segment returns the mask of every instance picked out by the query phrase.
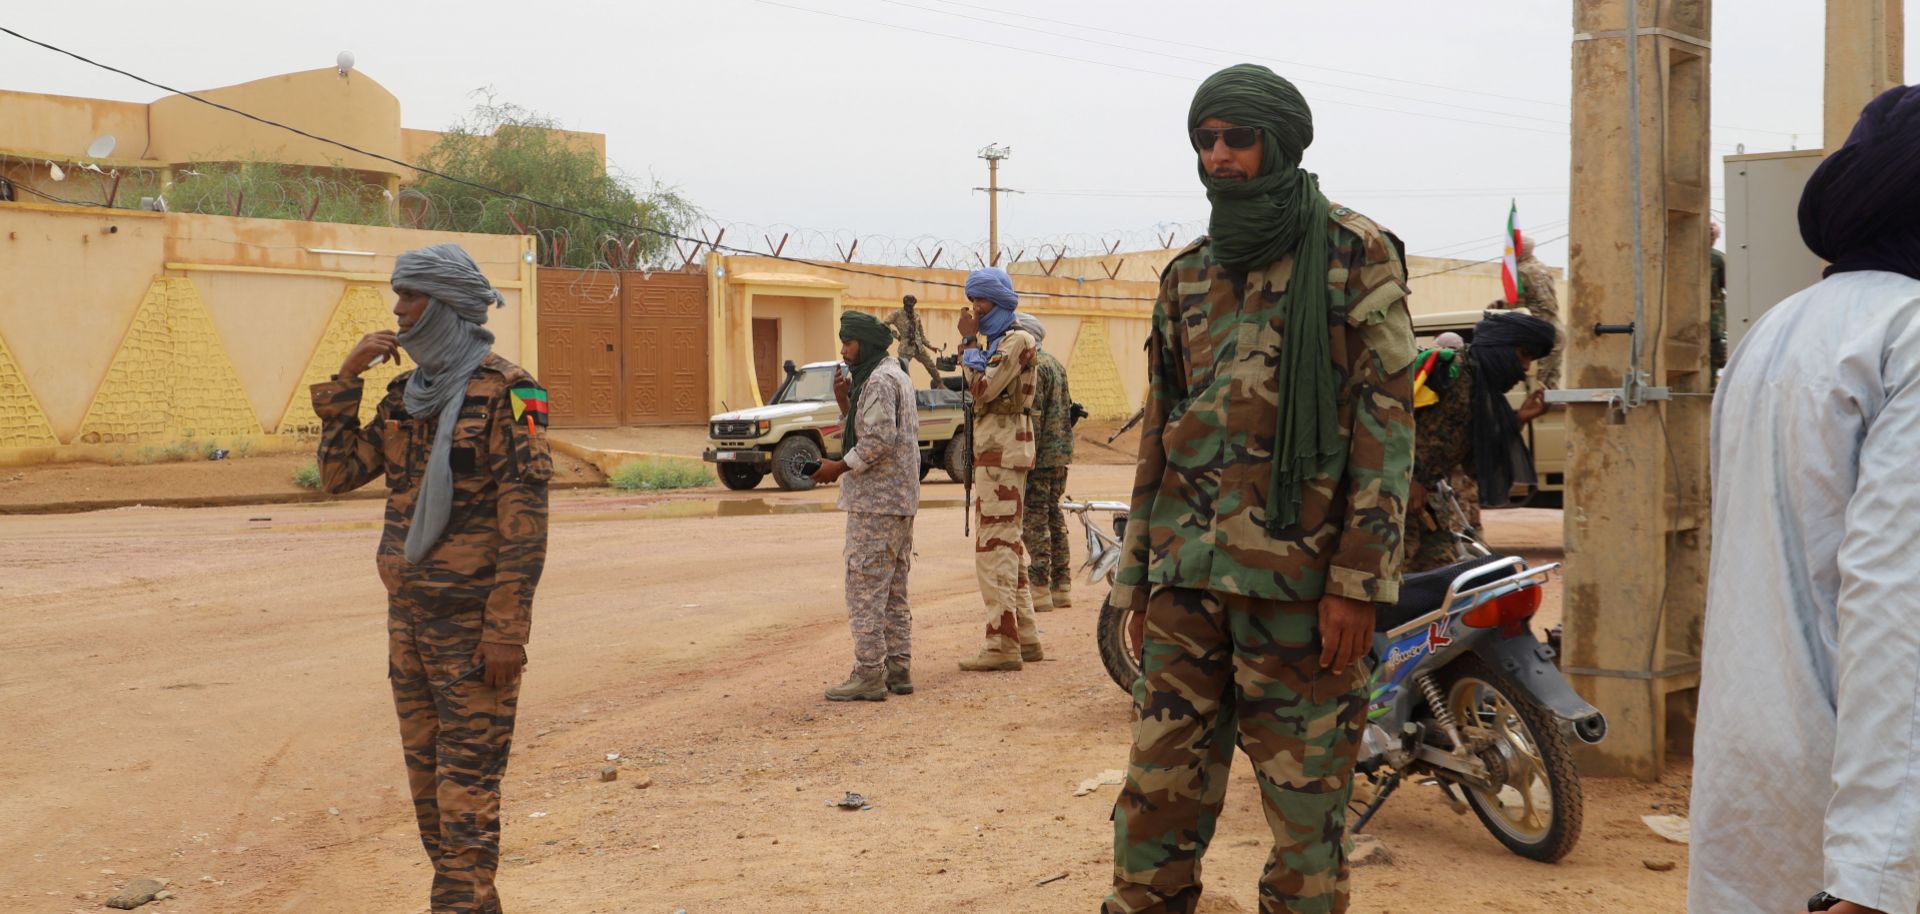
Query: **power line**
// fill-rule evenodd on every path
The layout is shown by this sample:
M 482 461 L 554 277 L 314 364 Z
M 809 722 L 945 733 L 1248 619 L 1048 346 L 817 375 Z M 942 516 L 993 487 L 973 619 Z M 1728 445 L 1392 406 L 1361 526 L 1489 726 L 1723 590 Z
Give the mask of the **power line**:
M 705 246 L 709 249 L 811 265 L 850 274 L 915 282 L 927 286 L 964 289 L 964 284 L 925 279 L 860 269 L 845 265 L 765 254 L 704 239 L 696 239 L 648 226 L 632 224 L 497 188 L 423 167 L 383 154 L 367 150 L 223 104 L 180 89 L 176 89 L 116 67 L 93 60 L 77 53 L 31 38 L 5 26 L 0 26 L 0 32 L 98 68 L 112 72 L 165 92 L 191 99 L 202 104 L 356 154 L 436 177 L 483 192 L 632 231 L 642 232 L 673 241 Z M 1024 293 L 1034 297 L 1085 300 L 1155 301 L 1149 297 L 1096 295 L 1032 291 Z
M 1408 276 L 1409 280 L 1439 275 L 1493 262 L 1504 258 L 1504 254 L 1460 264 L 1446 268 Z M 1569 235 L 1563 234 L 1550 239 L 1535 242 L 1536 247 L 1555 243 L 1567 239 Z
M 1460 93 L 1570 110 L 1570 104 L 1444 85 L 1365 72 L 1318 65 L 1123 31 L 1067 20 L 1034 15 L 952 0 L 932 0 L 938 3 L 1018 18 L 1074 27 L 1096 32 L 1186 48 L 1224 54 L 1245 59 L 1264 60 L 1293 67 L 1330 72 L 1442 91 Z M 1713 129 L 1742 132 L 1765 133 L 1791 137 L 1810 134 L 1818 131 L 1790 131 L 1712 124 Z M 1444 102 L 1407 97 L 1411 100 L 1458 107 Z M 879 0 L 904 6 L 911 6 L 898 0 Z M 992 23 L 1005 27 L 1020 28 L 1007 23 Z M 1505 116 L 1522 117 L 1526 116 L 1495 112 Z M 1151 54 L 1157 53 L 1141 49 L 1132 49 Z
M 1161 71 L 988 41 L 975 38 L 800 6 L 769 0 L 749 0 L 759 4 L 886 28 L 1063 60 L 1164 77 L 1189 82 L 1193 77 Z M 1342 107 L 1372 110 L 1406 116 L 1421 117 L 1469 125 L 1563 137 L 1568 134 L 1563 131 L 1551 131 L 1510 124 L 1502 124 L 1374 105 L 1344 100 L 1328 100 Z
M 1220 66 L 1219 61 L 1167 53 L 1116 43 L 1081 37 L 1062 32 L 1012 24 L 976 16 L 930 8 L 901 0 L 875 0 L 881 3 L 984 23 L 1002 28 L 1009 28 L 1132 52 L 1215 67 Z M 1302 84 L 1319 86 L 1404 101 L 1410 101 L 1505 117 L 1559 124 L 1564 121 L 1504 111 L 1460 105 L 1377 90 L 1301 78 L 1293 81 Z

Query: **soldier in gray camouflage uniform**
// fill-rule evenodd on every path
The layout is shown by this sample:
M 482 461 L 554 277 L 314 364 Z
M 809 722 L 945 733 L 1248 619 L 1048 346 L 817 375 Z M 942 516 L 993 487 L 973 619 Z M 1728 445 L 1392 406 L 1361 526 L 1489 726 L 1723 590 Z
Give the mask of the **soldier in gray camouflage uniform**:
M 826 698 L 833 701 L 884 700 L 888 694 L 910 695 L 911 615 L 908 599 L 914 520 L 918 504 L 920 461 L 917 416 L 910 380 L 895 360 L 888 358 L 889 331 L 878 320 L 862 312 L 846 311 L 841 320 L 842 355 L 851 371 L 835 381 L 845 418 L 844 459 L 823 461 L 813 477 L 819 483 L 842 482 L 838 503 L 847 516 L 844 554 L 847 562 L 845 592 L 855 649 L 855 666 L 848 680 L 826 691 Z

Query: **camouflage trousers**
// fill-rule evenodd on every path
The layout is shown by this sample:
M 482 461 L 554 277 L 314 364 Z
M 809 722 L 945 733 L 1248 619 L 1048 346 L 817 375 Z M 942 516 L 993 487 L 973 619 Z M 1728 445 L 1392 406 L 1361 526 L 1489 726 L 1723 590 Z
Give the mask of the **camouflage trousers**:
M 1134 723 L 1129 775 L 1115 807 L 1115 888 L 1102 907 L 1103 914 L 1194 914 L 1201 894 L 1201 863 L 1223 805 L 1235 740 L 1251 759 L 1274 844 L 1258 887 L 1261 914 L 1340 914 L 1350 903 L 1344 828 L 1366 709 L 1360 664 L 1339 675 L 1320 669 L 1316 602 L 1287 603 L 1184 588 L 1156 587 L 1146 608 L 1143 676 L 1134 684 Z
M 919 363 L 927 370 L 934 381 L 938 381 L 940 376 L 935 359 L 929 350 L 924 345 L 910 345 L 902 344 L 897 347 L 896 353 L 903 371 L 907 371 L 909 362 L 914 361 Z
M 854 646 L 856 674 L 866 676 L 884 673 L 887 660 L 906 662 L 910 659 L 912 618 L 908 598 L 908 581 L 912 557 L 913 517 L 859 512 L 847 513 L 844 554 L 846 562 L 845 594 Z
M 475 605 L 448 615 L 430 614 L 398 598 L 390 598 L 389 627 L 390 642 L 389 673 L 421 841 L 435 869 L 430 900 L 432 914 L 497 914 L 502 910 L 494 886 L 500 843 L 500 784 L 506 768 L 515 720 L 519 681 L 498 690 L 486 684 L 474 657 L 482 634 L 484 606 Z
M 1070 590 L 1072 578 L 1071 558 L 1067 524 L 1060 503 L 1065 491 L 1069 467 L 1040 467 L 1029 471 L 1024 496 L 1023 543 L 1029 555 L 1028 578 L 1032 589 Z
M 1027 560 L 1022 538 L 1025 484 L 1028 471 L 980 465 L 975 470 L 975 501 L 976 575 L 986 610 L 985 651 L 1005 656 L 1019 656 L 1021 646 L 1039 644 L 1027 574 Z

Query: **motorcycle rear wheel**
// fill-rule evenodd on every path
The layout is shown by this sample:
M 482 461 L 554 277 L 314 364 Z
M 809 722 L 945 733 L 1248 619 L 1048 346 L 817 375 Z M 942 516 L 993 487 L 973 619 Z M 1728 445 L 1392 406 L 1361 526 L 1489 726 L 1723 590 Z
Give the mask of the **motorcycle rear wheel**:
M 1127 613 L 1114 605 L 1110 592 L 1101 608 L 1096 627 L 1097 646 L 1103 664 L 1113 681 L 1123 690 L 1131 694 L 1134 683 L 1141 675 L 1141 669 L 1134 648 L 1127 635 L 1126 628 Z
M 1543 862 L 1555 862 L 1569 854 L 1579 839 L 1583 815 L 1582 790 L 1564 730 L 1551 713 L 1536 701 L 1509 675 L 1469 654 L 1452 662 L 1444 672 L 1446 698 L 1466 740 L 1489 739 L 1492 745 L 1482 756 L 1497 756 L 1502 780 L 1497 792 L 1458 783 L 1475 814 L 1494 837 L 1516 855 Z

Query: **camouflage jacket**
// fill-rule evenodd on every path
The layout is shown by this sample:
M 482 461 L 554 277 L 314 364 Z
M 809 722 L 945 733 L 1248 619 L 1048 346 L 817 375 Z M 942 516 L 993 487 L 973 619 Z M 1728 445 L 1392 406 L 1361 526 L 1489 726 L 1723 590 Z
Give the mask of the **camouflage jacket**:
M 376 565 L 391 598 L 431 618 L 484 606 L 483 641 L 524 645 L 529 640 L 532 602 L 546 554 L 548 486 L 553 470 L 543 411 L 526 408 L 518 392 L 544 392 L 527 371 L 492 354 L 470 378 L 452 444 L 454 491 L 449 521 L 441 540 L 421 563 L 409 564 L 404 556 L 405 539 L 435 433 L 435 419 L 410 417 L 401 398 L 410 371 L 393 379 L 371 422 L 363 428 L 359 419 L 363 382 L 336 379 L 311 386 L 312 403 L 323 424 L 317 463 L 326 492 L 342 494 L 384 477 L 389 490 Z
M 1278 375 L 1291 256 L 1246 274 L 1235 274 L 1213 260 L 1206 237 L 1180 252 L 1164 272 L 1148 338 L 1148 393 L 1135 484 L 1114 597 L 1119 606 L 1142 608 L 1149 585 L 1171 585 L 1284 601 L 1309 601 L 1328 593 L 1377 603 L 1397 600 L 1403 556 L 1403 524 L 1413 456 L 1412 382 L 1409 369 L 1415 353 L 1403 262 L 1391 236 L 1368 218 L 1336 206 L 1329 230 L 1327 327 L 1336 377 L 1337 420 L 1348 451 L 1343 465 L 1307 483 L 1297 524 L 1276 538 L 1265 529 L 1280 397 Z
M 1036 456 L 1034 433 L 1029 413 L 1035 394 L 1034 357 L 1038 347 L 1030 334 L 1011 328 L 1002 336 L 985 372 L 966 369 L 965 376 L 974 404 L 975 416 L 974 465 L 1022 470 L 1034 468 Z
M 1415 415 L 1416 431 L 1413 479 L 1430 492 L 1456 468 L 1464 466 L 1473 458 L 1471 429 L 1473 401 L 1474 365 L 1465 348 L 1454 357 L 1458 372 L 1446 382 L 1447 386 L 1438 392 L 1438 403 L 1418 409 Z
M 918 441 L 918 418 L 911 382 L 894 358 L 882 358 L 868 377 L 860 397 L 858 415 L 845 420 L 854 424 L 858 434 L 855 448 L 843 456 L 849 470 L 840 480 L 839 507 L 846 512 L 912 516 L 918 511 L 920 456 Z
M 1709 248 L 1710 270 L 1709 294 L 1712 302 L 1723 305 L 1726 297 L 1726 266 L 1724 254 L 1716 248 Z
M 1035 357 L 1035 392 L 1030 412 L 1034 428 L 1036 452 L 1035 467 L 1063 467 L 1071 464 L 1074 450 L 1073 428 L 1071 420 L 1071 399 L 1065 367 L 1047 351 L 1037 350 Z
M 919 323 L 917 315 L 910 314 L 903 308 L 893 310 L 887 315 L 883 322 L 888 325 L 893 335 L 900 342 L 899 353 L 904 358 L 908 349 L 915 347 L 926 348 L 927 338 Z
M 1517 262 L 1525 288 L 1518 306 L 1526 308 L 1533 316 L 1552 321 L 1557 321 L 1559 314 L 1556 288 L 1550 268 L 1536 258 L 1528 257 Z

